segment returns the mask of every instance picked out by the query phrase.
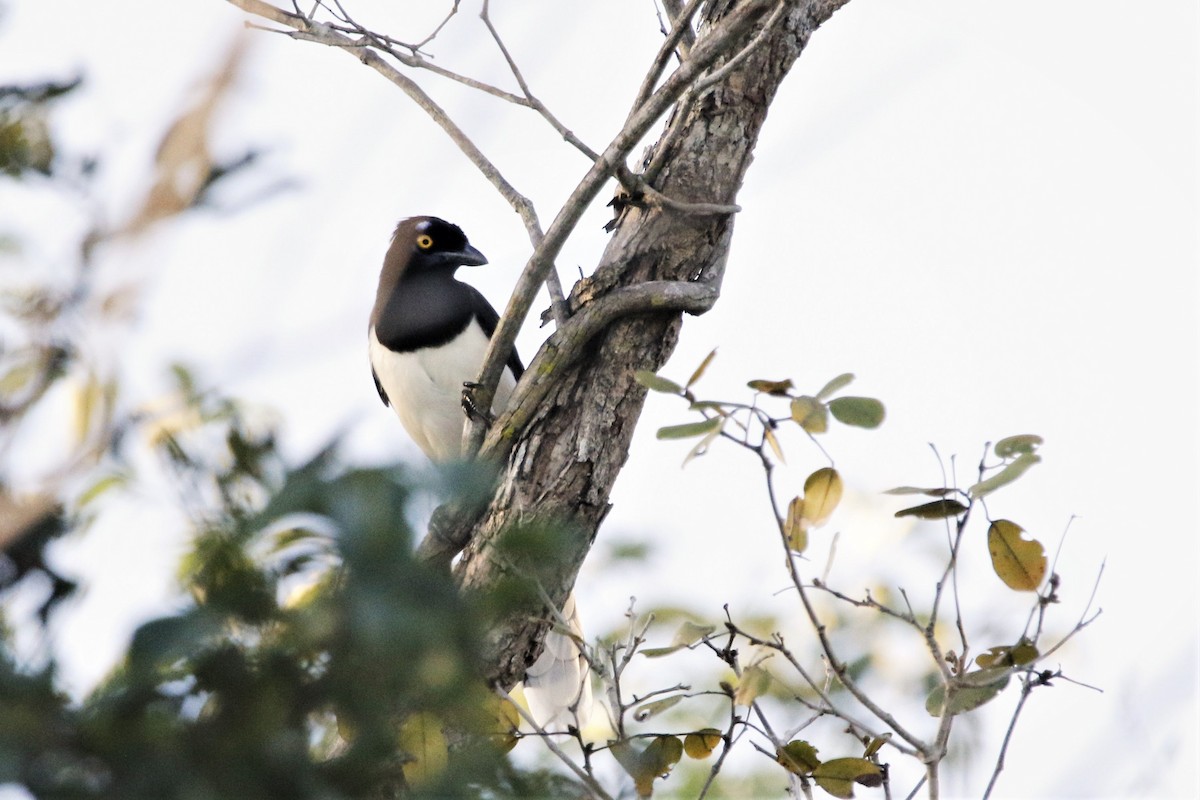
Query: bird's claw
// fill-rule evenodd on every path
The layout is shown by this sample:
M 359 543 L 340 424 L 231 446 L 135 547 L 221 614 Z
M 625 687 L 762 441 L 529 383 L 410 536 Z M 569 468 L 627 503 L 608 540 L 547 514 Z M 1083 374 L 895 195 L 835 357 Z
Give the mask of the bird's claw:
M 474 391 L 481 388 L 481 384 L 474 382 L 464 382 L 462 394 L 462 407 L 469 419 L 476 420 L 481 420 L 490 426 L 495 418 L 491 413 L 480 408 L 474 397 Z

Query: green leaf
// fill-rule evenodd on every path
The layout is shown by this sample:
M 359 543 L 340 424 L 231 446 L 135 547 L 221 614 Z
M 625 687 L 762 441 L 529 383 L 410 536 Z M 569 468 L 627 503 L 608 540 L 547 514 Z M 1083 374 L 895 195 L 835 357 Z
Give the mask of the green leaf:
M 1010 436 L 1002 439 L 995 444 L 993 449 L 996 456 L 1003 459 L 1007 459 L 1015 455 L 1032 454 L 1044 441 L 1042 437 L 1032 434 Z
M 855 377 L 853 373 L 843 373 L 828 382 L 815 396 L 818 400 L 825 400 L 844 387 L 853 381 Z
M 681 468 L 685 467 L 693 459 L 706 453 L 709 447 L 720 434 L 722 428 L 718 426 L 702 437 L 690 450 L 681 464 Z M 724 419 L 723 416 L 718 419 Z
M 852 397 L 848 396 L 833 399 L 829 402 L 828 407 L 833 416 L 844 424 L 870 429 L 878 427 L 883 421 L 885 417 L 885 407 L 878 399 L 863 397 Z
M 768 394 L 774 396 L 787 396 L 789 392 L 793 387 L 793 383 L 791 379 L 785 379 L 780 381 L 757 379 L 748 382 L 748 387 L 756 391 Z
M 103 476 L 97 480 L 81 494 L 77 501 L 78 508 L 83 508 L 95 500 L 110 489 L 122 486 L 128 483 L 129 476 L 119 472 L 114 472 Z
M 926 488 L 907 486 L 900 486 L 884 491 L 883 494 L 894 495 L 909 495 L 920 494 L 935 497 L 943 497 L 956 491 L 955 489 L 947 487 L 939 488 Z
M 861 758 L 839 758 L 823 762 L 813 770 L 812 775 L 820 787 L 836 798 L 852 798 L 854 783 L 869 787 L 879 786 L 882 782 L 882 772 L 880 766 Z
M 927 696 L 926 709 L 932 716 L 940 717 L 945 713 L 956 715 L 978 708 L 996 697 L 1009 684 L 1010 672 L 1005 667 L 996 669 L 984 669 L 966 673 L 957 680 L 962 682 L 951 691 L 949 704 L 946 700 L 946 685 L 940 684 Z
M 683 742 L 684 751 L 690 758 L 698 760 L 706 758 L 710 756 L 718 744 L 722 741 L 723 737 L 720 731 L 714 728 L 707 728 L 686 735 Z
M 657 432 L 656 437 L 661 440 L 674 440 L 706 435 L 720 429 L 724 421 L 723 417 L 717 416 L 702 421 L 662 427 Z
M 610 749 L 616 759 L 633 779 L 639 797 L 650 797 L 653 792 L 653 784 L 655 779 L 668 773 L 683 755 L 683 744 L 677 737 L 665 735 L 656 737 L 646 749 L 639 753 L 626 740 L 613 743 Z
M 957 516 L 967 511 L 967 507 L 955 499 L 943 499 L 917 506 L 897 511 L 894 516 L 899 518 L 909 516 L 925 519 L 939 519 Z
M 715 347 L 703 360 L 699 366 L 695 370 L 689 378 L 685 388 L 689 388 L 695 384 L 703 375 L 706 370 L 713 360 L 717 352 Z
M 842 480 L 836 470 L 829 466 L 818 470 L 809 475 L 804 484 L 804 501 L 801 513 L 803 518 L 812 526 L 819 526 L 825 523 L 836 508 L 843 494 Z
M 805 740 L 793 740 L 778 750 L 776 754 L 776 760 L 789 771 L 798 775 L 808 775 L 822 763 L 817 754 L 818 750 Z
M 676 631 L 669 646 L 656 648 L 647 648 L 640 651 L 643 656 L 652 658 L 664 656 L 694 644 L 713 632 L 716 627 L 710 624 L 699 624 L 685 620 Z
M 701 640 L 717 629 L 713 624 L 700 624 L 685 620 L 676 631 L 673 638 L 672 644 L 683 646 L 689 646 Z
M 967 492 L 974 498 L 980 498 L 1016 480 L 1030 468 L 1041 461 L 1041 457 L 1032 453 L 1023 453 L 994 475 L 973 485 Z
M 676 383 L 655 373 L 648 370 L 640 370 L 635 373 L 635 380 L 640 384 L 650 390 L 655 392 L 678 395 L 683 392 L 683 388 Z
M 1038 648 L 1026 639 L 1022 639 L 1017 645 L 1009 646 L 991 646 L 988 651 L 976 657 L 975 662 L 978 667 L 985 669 L 1004 667 L 1024 666 L 1036 660 L 1039 655 Z
M 828 426 L 827 411 L 825 405 L 815 398 L 808 396 L 800 396 L 792 400 L 790 407 L 791 418 L 796 422 L 807 432 L 811 434 L 825 433 Z
M 635 709 L 633 713 L 634 719 L 640 723 L 669 709 L 685 698 L 684 694 L 677 694 L 642 704 Z
M 1007 586 L 1018 591 L 1036 591 L 1045 576 L 1047 561 L 1042 544 L 1036 540 L 1022 538 L 1024 530 L 1013 522 L 1006 520 L 996 520 L 990 526 L 988 532 L 988 547 L 995 572 Z

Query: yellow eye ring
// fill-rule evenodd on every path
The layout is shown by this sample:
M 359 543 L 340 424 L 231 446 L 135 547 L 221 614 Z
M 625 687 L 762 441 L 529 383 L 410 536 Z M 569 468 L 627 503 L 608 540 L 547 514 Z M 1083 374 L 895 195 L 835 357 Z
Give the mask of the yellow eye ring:
M 422 250 L 429 250 L 433 245 L 433 239 L 428 235 L 422 234 L 417 237 L 416 242 L 417 246 Z

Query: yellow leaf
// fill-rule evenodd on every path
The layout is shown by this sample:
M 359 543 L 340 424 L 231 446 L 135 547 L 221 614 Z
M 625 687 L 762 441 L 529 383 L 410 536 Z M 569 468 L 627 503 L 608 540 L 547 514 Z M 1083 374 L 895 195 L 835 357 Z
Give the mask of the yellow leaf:
M 735 705 L 747 706 L 751 705 L 755 699 L 765 693 L 770 686 L 772 678 L 771 674 L 761 665 L 756 664 L 746 668 L 743 672 L 734 696 Z
M 843 486 L 841 478 L 833 468 L 827 467 L 814 472 L 805 480 L 804 491 L 804 502 L 802 512 L 802 518 L 815 527 L 825 523 L 836 508 L 843 494 Z
M 444 771 L 448 762 L 448 748 L 440 720 L 432 714 L 421 712 L 413 715 L 404 721 L 399 732 L 399 747 L 408 759 L 403 765 L 404 776 L 409 785 L 415 788 L 429 783 Z
M 686 387 L 689 388 L 699 380 L 713 360 L 717 352 L 715 347 L 704 359 L 691 375 L 686 384 Z
M 86 380 L 81 386 L 77 386 L 74 395 L 74 425 L 76 441 L 81 442 L 87 440 L 101 395 L 101 386 L 95 376 L 89 375 Z
M 785 524 L 785 533 L 789 549 L 797 553 L 802 553 L 806 550 L 808 542 L 808 529 L 809 523 L 804 517 L 805 500 L 801 497 L 795 497 L 789 504 Z
M 776 436 L 771 428 L 768 427 L 764 429 L 764 439 L 771 449 L 778 460 L 782 463 L 787 463 Z
M 791 418 L 796 422 L 807 432 L 811 434 L 824 433 L 828 428 L 827 410 L 824 404 L 810 396 L 802 396 L 793 399 L 790 405 Z
M 1036 591 L 1045 576 L 1047 564 L 1043 546 L 1036 540 L 1022 538 L 1023 528 L 1008 520 L 997 520 L 990 525 L 988 533 L 988 546 L 995 572 L 1007 586 L 1017 591 Z
M 890 731 L 883 734 L 883 735 L 870 739 L 865 748 L 863 757 L 868 759 L 874 756 L 885 744 L 889 742 L 893 735 Z
M 723 738 L 721 732 L 713 728 L 707 728 L 699 731 L 687 734 L 683 742 L 684 751 L 690 758 L 699 760 L 709 757 L 713 751 Z
M 517 734 L 520 724 L 520 715 L 516 706 L 510 699 L 494 694 L 486 694 L 484 701 L 484 728 L 483 733 L 503 752 L 507 752 L 515 746 L 518 740 Z

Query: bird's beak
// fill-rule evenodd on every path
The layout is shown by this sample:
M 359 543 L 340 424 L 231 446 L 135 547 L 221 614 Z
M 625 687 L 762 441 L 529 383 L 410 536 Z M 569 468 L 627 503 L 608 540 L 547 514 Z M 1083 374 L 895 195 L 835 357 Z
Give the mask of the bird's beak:
M 458 252 L 455 256 L 459 264 L 466 266 L 478 266 L 487 264 L 488 260 L 480 251 L 468 243 Z

